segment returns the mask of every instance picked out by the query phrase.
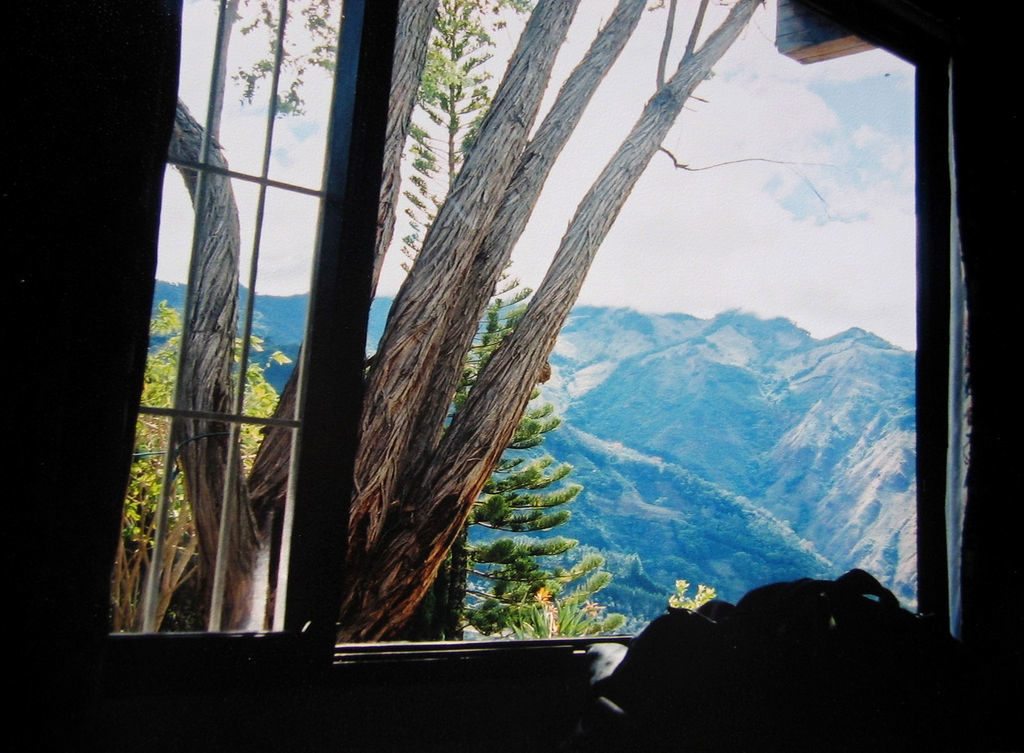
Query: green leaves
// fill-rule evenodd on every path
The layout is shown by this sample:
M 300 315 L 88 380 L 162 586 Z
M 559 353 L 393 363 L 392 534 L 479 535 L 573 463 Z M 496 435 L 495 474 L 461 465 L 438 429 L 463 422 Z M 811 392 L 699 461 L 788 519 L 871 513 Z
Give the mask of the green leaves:
M 669 597 L 669 608 L 678 609 L 696 610 L 704 604 L 716 598 L 717 594 L 715 588 L 702 584 L 698 585 L 697 592 L 692 598 L 686 595 L 691 584 L 686 580 L 682 579 L 676 581 L 676 590 L 674 594 Z
M 141 413 L 136 425 L 136 442 L 122 514 L 120 539 L 112 575 L 111 598 L 111 621 L 113 631 L 141 630 L 141 599 L 146 570 L 152 565 L 157 525 L 157 513 L 165 479 L 169 442 L 189 442 L 188 438 L 171 437 L 169 419 Z M 175 467 L 170 475 L 168 495 L 168 522 L 160 566 L 163 573 L 158 611 L 158 622 L 174 611 L 174 619 L 189 625 L 196 616 L 174 606 L 176 596 L 186 584 L 193 582 L 197 567 L 199 541 L 191 506 L 182 476 Z M 151 347 L 146 364 L 141 402 L 144 406 L 172 408 L 178 367 L 182 323 L 180 313 L 163 301 L 157 305 L 151 323 Z M 263 362 L 253 359 L 246 366 L 244 410 L 249 416 L 264 417 L 272 415 L 279 399 L 278 393 L 264 376 L 270 363 L 285 364 L 292 360 L 279 351 L 273 351 Z M 263 438 L 261 427 L 244 423 L 239 431 L 243 466 L 248 470 Z M 254 336 L 250 342 L 251 354 L 264 353 L 264 341 Z M 241 363 L 241 341 L 236 341 L 234 357 L 237 366 Z M 169 456 L 177 466 L 175 449 Z
M 305 102 L 301 94 L 308 74 L 315 71 L 333 72 L 337 51 L 337 35 L 341 12 L 341 3 L 337 0 L 302 0 L 291 4 L 286 21 L 286 31 L 282 61 L 282 74 L 277 100 L 277 112 L 279 116 L 304 114 Z M 232 22 L 243 21 L 240 33 L 246 36 L 262 31 L 266 42 L 265 56 L 236 71 L 232 78 L 241 88 L 241 102 L 252 105 L 260 86 L 273 75 L 276 39 L 280 22 L 276 5 L 264 0 L 242 0 L 238 5 L 239 14 Z M 296 23 L 301 20 L 301 31 L 296 33 Z M 298 19 L 293 9 L 298 7 Z

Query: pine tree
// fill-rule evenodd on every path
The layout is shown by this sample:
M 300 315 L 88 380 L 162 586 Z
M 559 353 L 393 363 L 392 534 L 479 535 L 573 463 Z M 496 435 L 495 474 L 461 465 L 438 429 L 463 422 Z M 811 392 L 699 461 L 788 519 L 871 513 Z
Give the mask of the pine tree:
M 405 211 L 411 230 L 403 239 L 402 251 L 410 260 L 415 258 L 426 229 L 433 220 L 452 186 L 491 102 L 490 74 L 486 69 L 494 43 L 490 34 L 504 25 L 497 13 L 504 8 L 524 13 L 530 4 L 521 0 L 442 0 L 438 5 L 416 102 L 416 112 L 426 117 L 410 123 L 408 151 L 412 158 L 412 173 L 406 178 L 413 187 L 402 192 L 410 205 Z
M 529 637 L 588 634 L 613 630 L 625 620 L 619 615 L 605 615 L 593 596 L 610 582 L 612 575 L 602 570 L 604 558 L 596 554 L 573 558 L 569 554 L 579 543 L 566 537 L 542 535 L 567 522 L 571 514 L 565 508 L 584 488 L 566 480 L 573 468 L 537 451 L 546 434 L 562 424 L 550 403 L 538 403 L 539 390 L 534 390 L 532 403 L 521 418 L 515 434 L 475 504 L 464 530 L 453 546 L 434 590 L 433 610 L 441 616 L 440 637 L 462 639 L 466 627 L 478 634 Z M 489 306 L 476 346 L 470 352 L 453 408 L 456 412 L 468 397 L 477 376 L 501 342 L 514 329 L 530 291 L 513 279 L 506 282 L 505 290 L 513 294 L 508 300 L 497 296 Z

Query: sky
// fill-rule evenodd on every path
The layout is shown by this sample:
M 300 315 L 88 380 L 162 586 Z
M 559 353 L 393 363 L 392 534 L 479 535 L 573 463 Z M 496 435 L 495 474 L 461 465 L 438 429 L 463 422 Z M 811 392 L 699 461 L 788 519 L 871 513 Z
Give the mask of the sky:
M 769 1 L 695 94 L 663 145 L 682 162 L 695 167 L 718 166 L 696 172 L 677 170 L 665 154 L 655 155 L 598 253 L 578 302 L 627 307 L 650 313 L 681 312 L 705 318 L 730 308 L 790 319 L 816 337 L 827 337 L 854 326 L 866 329 L 905 349 L 915 348 L 915 255 L 913 67 L 880 49 L 806 67 L 779 54 L 774 47 L 774 3 Z M 652 94 L 666 11 L 649 11 L 591 105 L 551 175 L 532 220 L 514 252 L 512 271 L 526 286 L 538 285 L 577 204 Z M 267 199 L 257 292 L 290 295 L 307 291 L 317 211 L 317 200 L 271 189 Z M 330 81 L 314 72 L 306 85 L 307 116 L 277 120 L 269 176 L 315 188 L 320 182 Z M 210 0 L 186 0 L 181 96 L 197 118 L 203 119 L 217 4 Z M 233 170 L 260 171 L 266 108 L 239 104 L 237 90 L 229 88 L 221 139 Z M 158 278 L 184 281 L 192 215 L 178 175 L 168 174 Z M 613 0 L 584 0 L 556 65 L 546 105 L 614 6 Z M 236 181 L 236 194 L 243 218 L 243 250 L 251 246 L 257 191 Z M 522 23 L 514 19 L 496 35 L 495 84 Z M 263 42 L 250 35 L 232 41 L 230 69 L 261 54 Z M 378 292 L 393 295 L 402 279 L 401 254 L 391 253 Z M 681 1 L 673 57 L 681 52 L 697 2 Z M 727 10 L 713 2 L 707 23 L 712 26 Z

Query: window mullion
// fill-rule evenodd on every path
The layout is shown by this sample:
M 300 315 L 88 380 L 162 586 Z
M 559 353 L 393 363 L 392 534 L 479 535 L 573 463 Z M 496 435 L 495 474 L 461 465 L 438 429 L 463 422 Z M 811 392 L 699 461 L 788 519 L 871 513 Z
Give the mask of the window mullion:
M 234 414 L 243 415 L 245 394 L 260 255 L 265 212 L 267 187 L 265 183 L 268 176 L 277 109 L 278 90 L 284 49 L 284 39 L 287 23 L 287 0 L 280 0 L 278 25 L 275 42 L 275 54 L 268 106 L 262 162 L 255 217 L 254 235 L 247 282 L 248 291 L 239 348 L 238 372 L 234 398 Z M 229 549 L 232 545 L 229 523 L 233 518 L 228 512 L 239 503 L 238 488 L 240 481 L 240 424 L 234 423 L 231 427 L 225 471 L 225 479 L 218 533 L 217 556 L 215 566 L 209 622 L 209 630 L 216 631 L 222 630 L 222 622 Z
M 181 408 L 184 398 L 182 386 L 189 356 L 188 350 L 189 313 L 192 309 L 194 284 L 198 273 L 197 252 L 201 243 L 202 208 L 207 200 L 208 186 L 206 172 L 202 167 L 208 163 L 212 136 L 210 130 L 216 116 L 219 91 L 223 86 L 219 74 L 225 52 L 223 48 L 224 34 L 227 22 L 227 0 L 220 0 L 218 16 L 216 41 L 211 69 L 211 82 L 207 105 L 206 127 L 203 131 L 200 148 L 200 166 L 196 173 L 195 202 L 196 207 L 190 261 L 182 321 L 182 333 L 174 392 L 173 405 L 176 410 Z M 161 564 L 165 547 L 170 499 L 174 481 L 177 449 L 174 444 L 178 419 L 173 417 L 168 430 L 168 445 L 166 454 L 160 495 L 156 515 L 157 519 L 152 555 L 143 593 L 143 632 L 156 632 L 156 618 L 159 602 L 160 583 L 163 575 Z
M 286 513 L 293 545 L 282 556 L 282 567 L 289 577 L 279 580 L 277 598 L 284 601 L 284 614 L 277 617 L 281 628 L 310 634 L 326 652 L 333 648 L 347 535 L 348 510 L 362 396 L 366 330 L 369 309 L 376 229 L 398 1 L 352 0 L 346 1 L 333 96 L 327 158 L 308 325 L 302 355 L 305 378 L 299 400 L 302 423 L 295 451 L 293 483 Z
M 316 198 L 323 198 L 323 191 L 318 188 L 312 188 L 274 179 L 264 176 L 256 176 L 215 165 L 204 165 L 178 157 L 169 157 L 166 162 L 172 166 L 196 171 L 203 170 L 209 173 L 258 185 L 280 189 Z
M 935 115 L 948 112 L 949 83 L 947 59 L 936 56 L 918 63 L 917 72 L 918 246 L 917 459 L 918 493 L 917 527 L 918 547 L 918 605 L 920 611 L 948 619 L 949 592 L 946 545 L 947 452 L 950 427 L 948 380 L 934 377 L 949 374 L 950 342 L 950 218 L 949 139 L 948 120 Z

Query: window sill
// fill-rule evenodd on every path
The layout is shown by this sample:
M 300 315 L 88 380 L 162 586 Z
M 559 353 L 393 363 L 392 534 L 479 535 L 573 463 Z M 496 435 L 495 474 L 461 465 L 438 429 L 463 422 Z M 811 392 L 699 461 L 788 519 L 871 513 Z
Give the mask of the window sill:
M 145 635 L 116 634 L 108 637 L 105 658 L 103 688 L 108 697 L 186 692 L 221 691 L 314 682 L 339 687 L 371 682 L 415 683 L 426 679 L 466 682 L 535 677 L 586 678 L 587 668 L 586 648 L 596 643 L 628 644 L 631 636 L 607 636 L 519 641 L 407 642 L 364 644 L 338 644 L 329 658 L 308 636 L 283 633 L 229 634 L 186 633 Z

